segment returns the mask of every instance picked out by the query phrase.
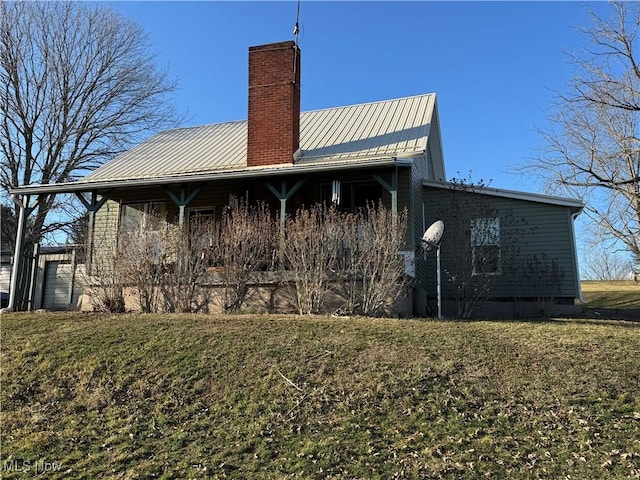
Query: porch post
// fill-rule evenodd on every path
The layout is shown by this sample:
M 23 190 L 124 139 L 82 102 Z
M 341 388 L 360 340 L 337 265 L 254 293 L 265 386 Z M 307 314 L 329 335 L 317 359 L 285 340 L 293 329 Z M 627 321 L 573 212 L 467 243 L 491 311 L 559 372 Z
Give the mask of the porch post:
M 392 214 L 394 221 L 397 217 L 398 211 L 398 175 L 397 168 L 395 168 L 392 173 L 391 185 L 388 183 L 378 175 L 373 175 L 376 181 L 381 184 L 383 188 L 388 191 L 391 195 L 391 206 Z
M 270 183 L 265 181 L 265 184 L 270 191 L 280 200 L 280 227 L 279 250 L 279 259 L 280 267 L 282 268 L 284 264 L 284 253 L 285 233 L 286 211 L 286 201 L 293 196 L 306 181 L 308 177 L 297 182 L 291 189 L 287 191 L 287 185 L 286 180 L 282 180 L 280 192 Z
M 183 228 L 185 217 L 185 208 L 193 199 L 198 194 L 200 190 L 199 186 L 194 189 L 191 193 L 187 194 L 187 189 L 183 186 L 181 186 L 180 191 L 180 197 L 176 196 L 173 192 L 166 187 L 163 188 L 167 194 L 179 208 L 179 226 Z
M 40 250 L 40 246 L 38 242 L 33 245 L 33 251 L 31 259 L 31 264 L 29 284 L 29 292 L 27 301 L 29 306 L 27 310 L 32 311 L 36 308 L 34 304 L 34 294 L 36 286 L 37 277 L 38 261 Z
M 71 271 L 70 274 L 70 281 L 68 286 L 67 299 L 67 309 L 72 304 L 73 298 L 75 278 L 76 266 L 77 259 L 76 258 L 76 247 L 72 251 L 70 266 Z

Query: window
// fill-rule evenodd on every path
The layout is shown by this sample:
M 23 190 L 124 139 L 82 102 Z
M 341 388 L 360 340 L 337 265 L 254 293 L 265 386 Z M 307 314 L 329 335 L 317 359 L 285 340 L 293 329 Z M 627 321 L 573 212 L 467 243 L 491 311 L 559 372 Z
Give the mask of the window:
M 120 222 L 119 248 L 133 256 L 144 254 L 152 264 L 158 265 L 162 262 L 163 256 L 162 240 L 166 233 L 166 202 L 145 202 L 144 203 L 126 204 L 122 206 Z M 138 261 L 138 257 L 131 260 Z
M 195 239 L 199 239 L 201 244 L 205 239 L 209 247 L 213 245 L 215 214 L 215 209 L 203 209 L 201 210 L 189 210 L 188 215 L 188 225 L 190 238 Z
M 335 180 L 330 184 L 324 184 L 322 187 L 322 201 L 328 205 L 332 203 L 338 206 L 341 210 L 350 211 L 354 211 L 366 207 L 368 203 L 372 202 L 376 204 L 381 201 L 383 194 L 382 186 L 377 182 L 343 182 Z
M 158 231 L 163 230 L 166 224 L 166 202 L 145 202 L 143 203 L 127 204 L 123 205 L 120 223 L 121 231 L 129 232 L 136 231 Z
M 198 232 L 212 228 L 214 224 L 214 209 L 205 209 L 203 210 L 190 210 L 188 213 L 189 225 L 190 231 L 196 231 Z
M 501 274 L 500 248 L 500 223 L 499 218 L 479 218 L 471 221 L 472 262 L 474 275 L 497 275 Z

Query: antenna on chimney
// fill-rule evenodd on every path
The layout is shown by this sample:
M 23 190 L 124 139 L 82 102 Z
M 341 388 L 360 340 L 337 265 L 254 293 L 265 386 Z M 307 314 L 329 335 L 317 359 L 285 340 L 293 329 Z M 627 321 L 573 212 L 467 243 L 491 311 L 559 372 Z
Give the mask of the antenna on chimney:
M 298 44 L 299 24 L 300 5 L 301 1 L 302 0 L 298 0 L 297 2 L 297 6 L 296 21 L 293 32 L 295 39 L 295 43 L 297 47 Z

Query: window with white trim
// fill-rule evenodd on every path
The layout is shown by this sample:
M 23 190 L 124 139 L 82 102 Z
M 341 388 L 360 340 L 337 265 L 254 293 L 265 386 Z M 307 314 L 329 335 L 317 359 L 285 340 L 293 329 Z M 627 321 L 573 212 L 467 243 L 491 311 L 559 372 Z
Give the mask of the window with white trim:
M 496 217 L 490 218 L 479 218 L 471 221 L 472 266 L 474 275 L 501 275 L 500 230 L 500 219 Z

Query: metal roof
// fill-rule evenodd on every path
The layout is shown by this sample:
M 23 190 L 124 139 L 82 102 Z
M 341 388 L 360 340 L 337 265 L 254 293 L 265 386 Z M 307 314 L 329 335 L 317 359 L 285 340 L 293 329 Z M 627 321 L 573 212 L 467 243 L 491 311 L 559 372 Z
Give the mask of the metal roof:
M 246 140 L 247 130 L 246 121 L 242 121 L 168 130 L 158 133 L 142 143 L 120 155 L 80 180 L 78 182 L 87 182 L 149 178 L 209 172 L 215 170 L 235 169 L 246 163 Z
M 304 164 L 341 160 L 401 156 L 424 153 L 435 99 L 434 94 L 385 101 L 319 110 L 301 113 L 300 141 L 301 155 L 295 163 Z M 218 172 L 246 168 L 246 155 L 247 121 L 233 122 L 170 130 L 161 132 L 104 165 L 78 182 L 87 182 L 136 179 Z
M 436 97 L 434 93 L 383 101 L 311 111 L 301 113 L 300 140 L 300 154 L 292 164 L 257 167 L 246 167 L 247 120 L 168 130 L 159 133 L 117 157 L 79 180 L 62 184 L 22 186 L 12 189 L 12 193 L 33 193 L 82 191 L 88 188 L 105 188 L 119 186 L 146 185 L 165 182 L 169 178 L 173 181 L 187 181 L 210 180 L 223 177 L 235 178 L 277 173 L 289 174 L 305 171 L 316 171 L 328 168 L 352 168 L 366 166 L 387 165 L 397 157 L 408 158 L 424 154 L 435 110 Z
M 425 152 L 434 107 L 435 93 L 399 99 L 306 112 L 301 115 L 301 134 L 300 143 L 302 155 L 298 162 L 319 161 L 329 161 L 335 159 L 357 158 L 387 156 L 411 156 Z
M 487 195 L 527 201 L 569 207 L 580 210 L 584 209 L 584 203 L 580 200 L 570 198 L 510 190 L 484 186 L 485 187 L 474 187 L 469 189 L 469 192 Z M 440 182 L 428 180 L 423 180 L 422 184 L 426 187 L 445 189 L 451 189 L 456 187 L 452 182 Z

